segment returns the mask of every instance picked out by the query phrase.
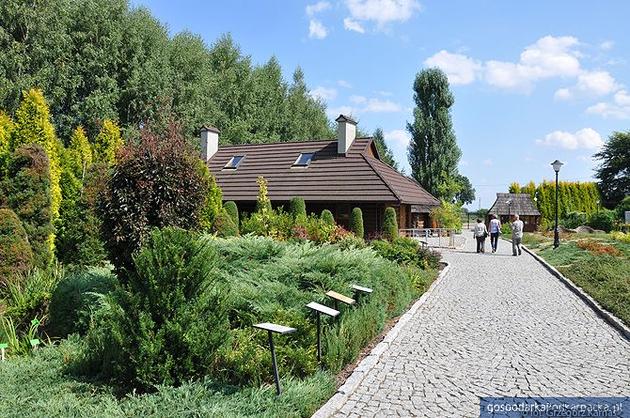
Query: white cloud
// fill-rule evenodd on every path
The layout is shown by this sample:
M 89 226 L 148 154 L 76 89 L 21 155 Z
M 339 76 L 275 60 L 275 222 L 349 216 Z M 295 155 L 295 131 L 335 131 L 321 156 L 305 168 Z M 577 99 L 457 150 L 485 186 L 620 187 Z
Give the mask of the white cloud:
M 403 109 L 400 105 L 389 100 L 383 100 L 376 98 L 369 98 L 365 107 L 361 110 L 364 112 L 372 112 L 376 113 L 391 112 L 399 112 Z
M 309 25 L 309 37 L 311 38 L 320 39 L 324 39 L 328 34 L 328 32 L 325 26 L 319 21 L 315 19 L 311 19 Z
M 579 44 L 577 38 L 569 36 L 556 37 L 550 36 L 545 36 L 526 48 L 521 54 L 518 63 L 491 60 L 486 63 L 485 80 L 491 85 L 501 88 L 525 91 L 529 91 L 535 82 L 543 79 L 555 77 L 576 77 L 581 71 L 579 59 L 580 55 L 576 48 Z
M 378 29 L 384 29 L 389 22 L 402 22 L 407 20 L 413 16 L 414 12 L 421 10 L 420 4 L 415 0 L 346 0 L 346 5 L 349 10 L 351 18 L 355 21 L 372 21 L 376 23 Z
M 382 96 L 387 96 L 385 97 L 391 96 L 394 94 L 388 91 L 386 91 L 380 90 L 382 91 L 377 91 L 378 94 Z
M 464 55 L 455 53 L 451 53 L 445 50 L 440 51 L 427 59 L 423 63 L 428 67 L 437 67 L 443 70 L 447 75 L 450 83 L 454 85 L 463 85 L 472 83 L 478 78 L 483 68 L 482 63 Z
M 486 166 L 492 166 L 493 164 L 493 163 L 492 159 L 487 159 L 483 160 L 483 165 Z
M 594 149 L 598 148 L 604 144 L 600 134 L 591 128 L 585 128 L 573 133 L 557 130 L 546 135 L 544 139 L 536 140 L 536 143 L 542 145 L 556 147 L 572 150 L 583 148 L 588 149 Z
M 411 137 L 408 131 L 399 129 L 400 130 L 395 130 L 384 132 L 384 137 L 387 142 L 400 148 L 406 149 L 410 141 Z
M 329 2 L 325 1 L 319 1 L 318 3 L 312 4 L 306 6 L 306 14 L 310 17 L 314 16 L 316 14 L 326 10 L 330 8 L 331 4 Z
M 358 95 L 351 95 L 349 99 L 350 101 L 351 102 L 357 104 L 362 104 L 367 102 L 368 100 L 366 97 Z
M 566 88 L 562 88 L 557 90 L 554 94 L 554 99 L 559 100 L 567 100 L 571 98 L 572 96 L 570 89 Z
M 352 85 L 348 82 L 344 80 L 338 80 L 337 83 L 340 86 L 346 88 L 352 88 Z
M 362 34 L 365 33 L 365 30 L 361 24 L 357 21 L 352 19 L 352 18 L 347 17 L 343 19 L 344 24 L 344 28 L 347 30 L 354 31 Z
M 614 92 L 619 88 L 619 84 L 615 80 L 608 71 L 584 71 L 578 75 L 576 84 L 573 87 L 560 89 L 556 91 L 555 98 L 565 100 L 578 96 L 591 97 L 604 96 Z
M 333 100 L 337 97 L 337 90 L 333 88 L 328 88 L 321 86 L 319 86 L 309 92 L 309 95 L 314 98 L 324 100 L 324 101 Z
M 611 50 L 614 46 L 614 41 L 610 40 L 609 40 L 602 42 L 599 46 L 603 51 Z
M 630 95 L 627 90 L 622 89 L 616 92 L 613 97 L 613 101 L 608 103 L 600 102 L 586 109 L 587 113 L 594 114 L 598 114 L 605 118 L 630 119 Z

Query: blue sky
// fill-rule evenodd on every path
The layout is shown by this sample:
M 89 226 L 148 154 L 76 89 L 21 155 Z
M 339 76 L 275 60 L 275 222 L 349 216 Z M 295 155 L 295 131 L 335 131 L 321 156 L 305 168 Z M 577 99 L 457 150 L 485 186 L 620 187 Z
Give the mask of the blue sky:
M 630 13 L 630 1 L 533 1 L 523 2 L 455 0 L 451 1 L 407 0 L 244 1 L 136 0 L 132 4 L 147 6 L 173 33 L 186 30 L 199 34 L 210 44 L 221 34 L 229 32 L 254 62 L 261 63 L 273 55 L 278 58 L 288 79 L 296 66 L 302 66 L 312 93 L 326 100 L 331 118 L 341 112 L 354 114 L 363 129 L 369 131 L 382 127 L 399 163 L 409 171 L 406 155 L 406 122 L 412 119 L 414 74 L 426 66 L 438 66 L 448 73 L 455 99 L 452 115 L 457 138 L 463 154 L 459 170 L 470 179 L 477 191 L 478 200 L 471 207 L 490 207 L 496 192 L 506 191 L 510 182 L 549 179 L 554 175 L 549 163 L 557 158 L 566 163 L 561 172 L 562 179 L 585 181 L 592 179 L 593 155 L 613 131 L 630 129 L 630 30 L 626 22 Z

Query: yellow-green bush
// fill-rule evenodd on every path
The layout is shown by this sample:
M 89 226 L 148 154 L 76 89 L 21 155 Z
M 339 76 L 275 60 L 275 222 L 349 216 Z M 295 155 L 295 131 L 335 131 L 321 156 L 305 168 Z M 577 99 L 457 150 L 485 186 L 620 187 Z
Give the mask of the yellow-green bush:
M 93 150 L 93 154 L 96 160 L 101 163 L 105 163 L 111 166 L 116 162 L 116 154 L 123 145 L 123 142 L 120 129 L 115 122 L 109 119 L 105 119 L 102 124 L 99 132 L 94 139 Z

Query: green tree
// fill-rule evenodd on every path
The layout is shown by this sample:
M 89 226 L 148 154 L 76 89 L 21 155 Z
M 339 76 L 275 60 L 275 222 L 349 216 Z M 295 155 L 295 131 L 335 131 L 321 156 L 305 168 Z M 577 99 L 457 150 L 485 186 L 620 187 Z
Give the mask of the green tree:
M 412 137 L 408 150 L 408 155 L 413 177 L 430 193 L 436 197 L 440 197 L 440 186 L 448 183 L 457 173 L 457 166 L 461 153 L 457 143 L 451 120 L 450 109 L 454 103 L 454 98 L 450 90 L 446 74 L 437 68 L 423 70 L 417 74 L 414 83 L 414 99 L 415 103 L 413 123 L 408 123 L 407 128 Z
M 461 229 L 462 226 L 461 207 L 456 204 L 443 200 L 442 200 L 440 206 L 433 209 L 430 214 L 431 218 L 436 220 L 440 228 L 453 229 Z M 485 217 L 481 219 L 485 219 Z
M 15 125 L 11 137 L 11 149 L 15 150 L 26 144 L 37 144 L 41 145 L 49 159 L 50 193 L 50 209 L 53 220 L 58 218 L 62 196 L 60 183 L 61 177 L 60 155 L 63 147 L 57 137 L 52 123 L 48 106 L 41 90 L 32 89 L 24 93 L 23 99 L 15 113 Z
M 613 132 L 600 151 L 594 155 L 595 159 L 599 160 L 599 165 L 595 171 L 595 175 L 599 180 L 598 185 L 606 206 L 612 208 L 619 204 L 624 197 L 630 194 L 630 131 L 623 132 Z
M 469 179 L 461 174 L 457 174 L 455 180 L 459 185 L 459 191 L 455 195 L 455 200 L 460 206 L 466 204 L 472 203 L 475 199 L 475 190 L 472 185 Z
M 517 182 L 512 182 L 509 187 L 508 193 L 521 193 L 521 187 L 519 183 Z
M 92 154 L 92 150 L 84 129 L 82 126 L 78 126 L 73 132 L 67 150 L 66 154 L 69 160 L 68 166 L 74 175 L 83 182 L 93 159 Z
M 395 209 L 391 207 L 387 207 L 384 212 L 383 229 L 383 234 L 385 238 L 389 240 L 393 240 L 394 238 L 398 237 L 398 228 L 397 217 Z
M 268 214 L 272 211 L 272 207 L 271 202 L 268 196 L 267 180 L 264 177 L 260 176 L 257 179 L 257 183 L 259 187 L 259 191 L 256 204 L 256 212 L 264 215 Z
M 94 140 L 94 145 L 93 154 L 96 161 L 110 165 L 113 165 L 116 161 L 116 154 L 123 144 L 120 128 L 111 120 L 107 119 L 102 122 L 101 128 Z
M 222 210 L 222 191 L 216 182 L 214 175 L 209 170 L 206 164 L 201 160 L 197 158 L 197 171 L 204 184 L 204 187 L 206 191 L 205 202 L 200 208 L 200 212 L 199 216 L 201 229 L 205 231 L 210 231 L 217 217 Z
M 4 196 L 6 200 L 5 204 L 14 211 L 20 220 L 28 237 L 29 242 L 33 252 L 35 266 L 45 268 L 53 261 L 54 240 L 52 220 L 52 202 L 50 186 L 50 162 L 42 146 L 31 143 L 20 147 L 13 154 L 8 169 L 7 175 L 2 184 L 0 196 Z
M 373 134 L 373 140 L 375 144 L 380 157 L 383 162 L 389 165 L 396 170 L 399 171 L 399 166 L 395 159 L 391 150 L 388 146 L 385 141 L 383 130 L 381 128 L 377 128 Z
M 354 207 L 351 212 L 349 225 L 350 227 L 350 231 L 354 233 L 356 237 L 363 238 L 364 236 L 364 226 L 362 212 L 360 208 Z

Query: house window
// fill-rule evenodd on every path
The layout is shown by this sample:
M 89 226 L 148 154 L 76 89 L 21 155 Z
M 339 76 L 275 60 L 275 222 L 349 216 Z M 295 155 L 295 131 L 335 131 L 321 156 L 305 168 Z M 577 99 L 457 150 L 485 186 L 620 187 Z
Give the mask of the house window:
M 224 167 L 224 169 L 236 169 L 244 158 L 244 156 L 233 156 Z
M 296 166 L 301 166 L 305 167 L 309 165 L 314 155 L 314 153 L 301 153 L 296 160 L 293 165 Z

